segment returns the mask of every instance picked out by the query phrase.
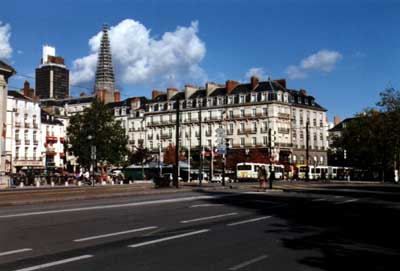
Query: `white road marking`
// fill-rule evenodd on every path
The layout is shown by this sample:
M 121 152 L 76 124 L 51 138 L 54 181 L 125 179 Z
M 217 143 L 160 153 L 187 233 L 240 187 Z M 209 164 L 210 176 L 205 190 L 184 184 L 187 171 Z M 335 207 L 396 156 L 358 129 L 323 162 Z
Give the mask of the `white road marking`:
M 127 234 L 135 232 L 144 231 L 159 228 L 156 226 L 151 226 L 147 227 L 135 229 L 124 231 L 112 233 L 100 235 L 88 237 L 72 240 L 75 242 L 80 242 L 92 240 L 97 239 L 110 237 L 120 235 Z
M 327 198 L 317 198 L 319 199 L 315 199 L 311 200 L 314 202 L 321 201 L 326 201 L 329 199 Z
M 348 200 L 340 202 L 336 202 L 335 204 L 343 204 L 357 201 L 360 199 L 351 199 L 349 200 Z
M 0 252 L 0 256 L 4 256 L 12 254 L 21 253 L 21 252 L 32 251 L 32 249 L 30 248 L 25 248 L 21 249 L 15 250 L 10 251 Z
M 224 217 L 229 216 L 235 215 L 239 214 L 237 213 L 233 212 L 235 213 L 231 213 L 216 215 L 212 216 L 204 217 L 188 220 L 181 221 L 180 223 L 187 223 L 200 221 L 212 219 Z
M 67 263 L 84 259 L 93 257 L 93 255 L 83 255 L 77 257 L 69 258 L 62 260 L 48 263 L 30 267 L 16 270 L 14 271 L 29 271 L 38 270 L 44 268 L 50 267 Z
M 262 216 L 264 217 L 260 217 L 252 219 L 236 222 L 228 224 L 226 225 L 229 226 L 233 226 L 247 223 L 256 222 L 262 220 L 271 218 L 273 216 Z
M 262 255 L 260 256 L 244 262 L 235 266 L 232 267 L 227 270 L 229 270 L 233 271 L 238 270 L 242 268 L 252 264 L 260 261 L 268 257 L 268 255 Z
M 162 238 L 150 241 L 134 244 L 128 246 L 128 247 L 133 248 L 144 246 L 152 244 L 170 240 L 181 238 L 193 235 L 199 234 L 210 231 L 209 229 L 204 229 L 202 230 L 191 232 L 186 233 Z
M 334 198 L 338 199 L 339 198 L 343 198 L 345 196 L 335 196 Z
M 53 214 L 71 212 L 98 210 L 115 208 L 132 207 L 137 206 L 150 205 L 166 203 L 171 203 L 191 201 L 197 200 L 208 199 L 212 199 L 219 198 L 222 196 L 195 196 L 191 197 L 188 197 L 172 199 L 165 199 L 149 201 L 141 202 L 137 202 L 122 204 L 105 205 L 99 206 L 93 206 L 78 208 L 74 208 L 57 210 L 41 211 L 35 212 L 21 213 L 6 215 L 0 215 L 0 218 L 8 218 L 21 217 L 37 215 Z
M 218 206 L 222 206 L 222 204 L 197 204 L 195 205 L 191 205 L 190 208 L 203 207 Z

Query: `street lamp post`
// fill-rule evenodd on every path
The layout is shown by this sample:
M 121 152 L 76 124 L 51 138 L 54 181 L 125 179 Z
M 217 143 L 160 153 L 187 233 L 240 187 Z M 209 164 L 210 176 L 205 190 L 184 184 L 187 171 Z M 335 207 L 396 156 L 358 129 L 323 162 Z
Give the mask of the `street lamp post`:
M 90 156 L 90 168 L 89 173 L 90 171 L 90 176 L 94 177 L 93 178 L 92 181 L 92 185 L 94 188 L 95 184 L 94 169 L 93 161 L 94 162 L 96 158 L 96 146 L 93 145 L 92 142 L 93 137 L 90 135 L 87 137 L 90 142 L 90 147 L 91 151 Z

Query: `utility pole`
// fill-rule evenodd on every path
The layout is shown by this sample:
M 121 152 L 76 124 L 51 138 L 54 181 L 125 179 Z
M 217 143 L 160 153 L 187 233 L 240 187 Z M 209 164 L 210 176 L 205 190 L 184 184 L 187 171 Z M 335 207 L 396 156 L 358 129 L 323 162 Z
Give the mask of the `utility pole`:
M 203 154 L 204 152 L 202 144 L 202 100 L 200 104 L 199 117 L 199 142 L 200 158 L 200 162 L 199 179 L 199 183 L 200 187 L 202 185 L 203 173 Z
M 270 175 L 269 180 L 269 189 L 272 190 L 272 158 L 272 148 L 273 144 L 272 139 L 272 130 L 270 127 L 268 131 L 269 139 L 269 171 Z
M 180 100 L 181 99 L 177 98 L 176 103 L 176 134 L 175 140 L 176 144 L 175 149 L 175 158 L 174 177 L 174 186 L 177 188 L 179 188 L 179 181 L 178 177 L 179 173 L 178 174 L 179 168 L 179 146 L 180 148 L 179 140 L 180 120 Z
M 192 136 L 191 131 L 191 126 L 189 126 L 189 139 L 188 156 L 188 182 L 192 181 L 191 180 L 191 134 Z
M 309 181 L 309 122 L 307 119 L 306 126 L 306 181 Z

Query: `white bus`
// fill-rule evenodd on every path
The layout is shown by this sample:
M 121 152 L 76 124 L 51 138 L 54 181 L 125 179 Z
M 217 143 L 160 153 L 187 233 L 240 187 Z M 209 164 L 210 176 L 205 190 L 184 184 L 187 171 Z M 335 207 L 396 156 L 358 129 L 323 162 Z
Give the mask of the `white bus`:
M 269 179 L 270 175 L 270 166 L 269 164 L 261 163 L 253 163 L 250 162 L 246 163 L 238 163 L 236 167 L 236 176 L 238 181 L 257 181 L 258 179 L 258 171 L 259 167 L 264 166 L 265 166 L 267 173 Z M 274 171 L 275 175 L 275 179 L 282 179 L 283 177 L 284 170 L 284 166 L 279 164 L 273 164 L 272 167 L 273 172 Z

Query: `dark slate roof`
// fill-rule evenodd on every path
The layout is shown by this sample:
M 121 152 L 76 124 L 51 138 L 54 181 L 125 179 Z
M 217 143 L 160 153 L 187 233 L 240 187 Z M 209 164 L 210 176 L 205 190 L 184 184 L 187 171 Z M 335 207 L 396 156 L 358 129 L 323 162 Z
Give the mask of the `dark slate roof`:
M 347 118 L 342 121 L 329 130 L 331 132 L 340 131 L 344 130 L 343 129 L 346 125 L 346 123 L 348 123 L 354 120 L 356 118 L 352 117 L 351 118 Z
M 200 89 L 196 91 L 191 95 L 190 99 L 191 98 L 192 99 L 196 98 L 200 98 L 205 97 L 207 92 L 206 89 Z
M 117 102 L 109 103 L 106 105 L 112 108 L 125 106 L 130 107 L 131 103 L 132 100 L 136 99 L 140 99 L 141 104 L 141 108 L 144 109 L 145 107 L 145 103 L 147 102 L 147 98 L 143 96 L 139 96 L 141 97 L 130 97 L 124 100 Z
M 177 100 L 179 98 L 181 100 L 185 99 L 185 93 L 183 92 L 179 92 L 175 94 L 171 99 L 172 100 Z
M 3 61 L 0 60 L 0 70 L 3 70 L 9 73 L 11 74 L 9 75 L 12 75 L 16 73 L 15 69 L 14 68 Z
M 62 125 L 64 124 L 53 115 L 43 110 L 41 110 L 41 122 L 45 124 L 56 125 Z
M 165 93 L 161 94 L 158 95 L 158 96 L 148 102 L 155 103 L 159 102 L 163 102 L 167 101 L 167 94 Z
M 66 104 L 73 104 L 86 103 L 90 103 L 92 102 L 97 98 L 93 95 L 89 95 L 91 96 L 86 96 L 69 98 L 57 100 L 53 99 L 48 99 L 40 100 L 40 103 L 47 106 L 63 106 Z
M 224 96 L 226 94 L 226 90 L 225 87 L 220 87 L 222 88 L 218 88 L 213 91 L 209 96 L 211 97 L 220 96 Z
M 34 101 L 30 98 L 25 96 L 18 91 L 14 90 L 8 90 L 8 96 L 11 96 L 17 99 L 25 100 L 30 101 Z

